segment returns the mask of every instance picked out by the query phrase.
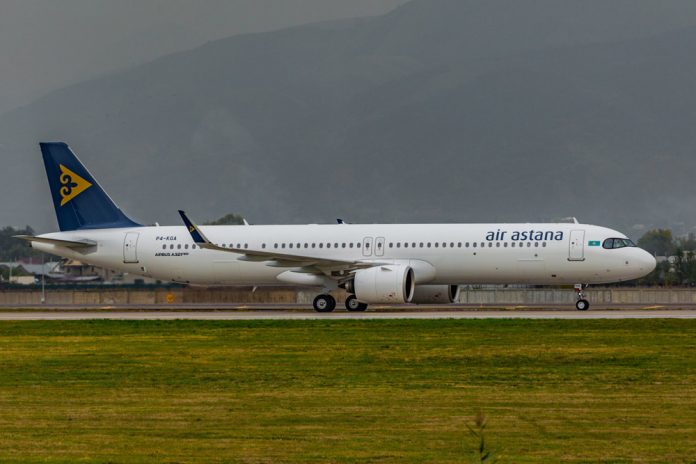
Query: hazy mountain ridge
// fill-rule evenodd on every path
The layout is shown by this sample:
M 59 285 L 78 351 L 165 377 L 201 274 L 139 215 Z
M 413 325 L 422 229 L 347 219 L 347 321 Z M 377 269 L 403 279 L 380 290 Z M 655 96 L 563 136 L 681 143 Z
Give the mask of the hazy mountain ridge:
M 0 176 L 7 192 L 24 192 L 21 202 L 6 194 L 0 202 L 11 223 L 50 229 L 54 223 L 36 142 L 40 139 L 66 139 L 125 210 L 145 222 L 176 223 L 176 208 L 186 207 L 197 218 L 208 219 L 229 211 L 240 212 L 254 222 L 330 221 L 337 215 L 356 221 L 533 221 L 578 214 L 582 220 L 624 227 L 637 223 L 696 222 L 696 189 L 692 184 L 696 139 L 689 126 L 696 108 L 692 86 L 696 73 L 688 48 L 696 41 L 696 27 L 687 27 L 696 4 L 672 1 L 646 28 L 647 2 L 592 2 L 593 7 L 615 10 L 602 13 L 604 25 L 591 27 L 577 9 L 589 2 L 531 1 L 547 14 L 542 19 L 510 0 L 486 1 L 433 0 L 412 2 L 383 17 L 235 37 L 165 57 L 130 70 L 62 89 L 26 107 L 0 117 L 0 152 L 10 165 Z M 626 18 L 630 3 L 635 18 Z

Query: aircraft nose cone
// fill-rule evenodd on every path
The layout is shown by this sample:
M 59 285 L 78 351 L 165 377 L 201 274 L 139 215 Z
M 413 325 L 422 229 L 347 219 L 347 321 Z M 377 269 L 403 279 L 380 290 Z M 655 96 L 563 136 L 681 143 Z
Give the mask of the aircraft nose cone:
M 655 257 L 646 251 L 645 250 L 641 250 L 640 264 L 641 270 L 645 272 L 646 275 L 653 271 L 656 267 L 656 261 Z

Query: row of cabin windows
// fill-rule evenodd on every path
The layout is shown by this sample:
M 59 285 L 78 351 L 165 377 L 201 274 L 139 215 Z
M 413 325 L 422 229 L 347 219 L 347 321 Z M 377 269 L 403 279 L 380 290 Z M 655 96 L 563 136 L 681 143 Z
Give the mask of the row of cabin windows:
M 296 246 L 299 249 L 303 247 L 306 249 L 311 247 L 312 248 L 324 248 L 324 246 L 327 248 L 345 248 L 359 248 L 362 246 L 362 242 L 352 243 L 354 242 L 346 243 L 331 243 L 329 242 L 325 244 L 323 243 L 304 243 L 304 246 L 300 243 L 295 244 L 291 243 L 287 244 L 287 247 L 291 249 Z M 286 243 L 277 244 L 279 243 L 274 243 L 274 248 L 279 248 L 286 249 Z M 369 243 L 365 243 L 366 248 L 369 248 Z M 266 244 L 262 244 L 262 248 L 265 248 Z
M 403 248 L 415 248 L 417 247 L 422 248 L 426 247 L 429 248 L 433 247 L 438 248 L 441 246 L 443 248 L 455 248 L 455 242 L 433 242 L 435 243 L 427 242 L 419 242 L 418 244 L 415 242 L 403 242 Z M 544 242 L 510 242 L 510 246 L 507 242 L 495 242 L 495 246 L 495 247 L 500 248 L 500 247 L 507 248 L 508 246 L 513 248 L 519 245 L 520 248 L 524 247 L 526 243 L 526 247 L 540 247 L 538 246 L 546 247 L 548 243 Z M 457 248 L 476 248 L 479 246 L 478 242 L 467 242 L 463 243 L 459 241 L 456 245 Z M 389 242 L 389 248 L 402 248 L 402 242 L 397 242 L 395 243 Z M 494 242 L 480 242 L 480 247 L 485 248 L 487 243 L 488 248 L 494 247 Z
M 184 249 L 188 250 L 190 246 L 191 249 L 201 248 L 194 244 L 191 245 L 187 244 L 182 245 L 177 243 L 176 249 Z M 236 244 L 230 243 L 229 245 L 221 244 L 220 247 L 227 248 L 235 248 L 235 245 Z M 242 244 L 238 243 L 236 246 L 237 249 L 242 249 Z M 169 249 L 175 249 L 175 245 L 170 243 Z M 168 248 L 167 244 L 164 244 L 162 247 L 163 250 L 166 250 Z M 248 245 L 246 242 L 243 246 L 244 249 L 248 249 Z M 265 243 L 264 246 L 265 249 Z
M 189 246 L 189 244 L 183 244 L 185 245 L 178 244 L 175 246 L 174 244 L 170 244 L 168 249 L 176 249 L 184 249 L 188 250 L 190 246 L 191 249 L 195 249 L 198 247 L 194 244 L 193 244 Z M 168 248 L 167 244 L 163 244 L 162 249 L 165 250 Z
M 403 248 L 417 248 L 415 247 L 424 248 L 438 247 L 447 248 L 455 248 L 455 242 L 418 242 L 403 242 Z M 526 243 L 526 247 L 539 247 L 541 243 L 541 247 L 547 247 L 547 242 L 541 242 L 510 242 L 510 247 L 514 248 L 519 245 L 520 248 L 524 247 Z M 274 243 L 275 250 L 279 248 L 283 249 L 288 248 L 292 249 L 296 246 L 298 249 L 302 248 L 302 243 L 280 243 L 282 244 Z M 475 248 L 479 247 L 478 242 L 457 242 L 456 248 Z M 310 243 L 304 243 L 304 248 L 324 248 L 324 243 Z M 229 245 L 223 244 L 219 246 L 226 248 L 234 248 L 241 249 L 243 244 L 239 243 L 235 244 L 231 243 Z M 389 248 L 402 248 L 402 242 L 389 242 Z M 340 248 L 354 248 L 354 243 L 340 243 Z M 355 248 L 360 248 L 363 244 L 357 241 Z M 502 247 L 507 248 L 509 242 L 502 242 Z M 486 247 L 486 242 L 480 242 L 480 248 Z M 493 248 L 493 242 L 487 242 L 488 248 Z M 500 248 L 501 242 L 495 242 L 495 247 Z M 170 244 L 168 249 L 174 249 L 176 245 Z M 331 243 L 326 243 L 326 248 L 332 248 Z M 334 243 L 332 247 L 339 248 L 339 243 Z M 182 244 L 177 244 L 176 249 L 182 249 Z M 184 244 L 183 249 L 189 249 L 189 244 Z M 248 250 L 248 244 L 244 243 L 243 248 Z M 370 244 L 366 242 L 364 247 L 369 248 Z M 163 244 L 162 249 L 167 249 L 167 244 Z M 192 249 L 196 249 L 197 245 L 190 245 Z M 262 243 L 262 248 L 266 249 L 266 244 Z M 382 245 L 379 241 L 376 246 L 381 247 Z

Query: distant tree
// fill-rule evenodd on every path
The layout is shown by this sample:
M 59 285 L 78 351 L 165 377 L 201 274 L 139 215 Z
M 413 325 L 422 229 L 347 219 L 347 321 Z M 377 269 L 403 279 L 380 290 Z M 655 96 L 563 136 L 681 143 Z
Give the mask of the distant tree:
M 693 251 L 684 251 L 681 247 L 677 247 L 674 254 L 673 265 L 673 271 L 675 283 L 679 285 L 683 285 L 694 286 L 696 283 L 696 256 Z
M 204 223 L 207 225 L 244 225 L 244 218 L 240 215 L 234 213 L 230 213 L 216 220 Z
M 0 265 L 0 274 L 1 280 L 5 281 L 9 281 L 10 275 L 15 277 L 20 276 L 27 276 L 32 275 L 24 269 L 21 265 L 13 268 L 10 272 L 10 267 L 2 265 Z
M 657 264 L 655 269 L 651 273 L 644 277 L 640 279 L 637 283 L 641 286 L 661 286 L 668 285 L 671 280 L 671 273 L 672 265 L 668 261 L 664 261 Z
M 681 248 L 686 251 L 696 251 L 696 234 L 690 233 L 685 237 L 681 237 L 676 240 L 677 244 Z
M 27 226 L 23 229 L 16 229 L 12 227 L 5 227 L 0 230 L 0 261 L 9 262 L 31 257 L 37 255 L 30 246 L 28 242 L 13 237 L 16 235 L 33 235 L 35 231 L 29 226 Z
M 647 232 L 638 240 L 638 246 L 655 255 L 660 256 L 669 256 L 673 254 L 675 249 L 675 245 L 671 230 L 667 229 L 655 229 Z

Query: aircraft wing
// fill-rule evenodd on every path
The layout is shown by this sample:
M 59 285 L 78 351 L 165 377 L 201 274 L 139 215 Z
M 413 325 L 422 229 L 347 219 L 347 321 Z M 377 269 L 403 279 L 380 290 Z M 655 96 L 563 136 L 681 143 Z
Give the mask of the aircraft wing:
M 231 247 L 221 247 L 211 242 L 203 233 L 198 226 L 189 219 L 184 211 L 178 211 L 194 242 L 202 248 L 224 252 L 230 252 L 243 255 L 240 259 L 244 261 L 266 262 L 267 266 L 301 268 L 299 272 L 312 273 L 328 273 L 325 271 L 349 271 L 376 266 L 382 263 L 322 258 L 299 254 L 290 254 L 264 250 L 255 250 Z
M 45 243 L 68 248 L 85 248 L 92 247 L 97 245 L 97 243 L 93 241 L 84 239 L 78 240 L 66 240 L 56 239 L 45 237 L 25 235 L 17 235 L 13 237 L 31 242 Z

